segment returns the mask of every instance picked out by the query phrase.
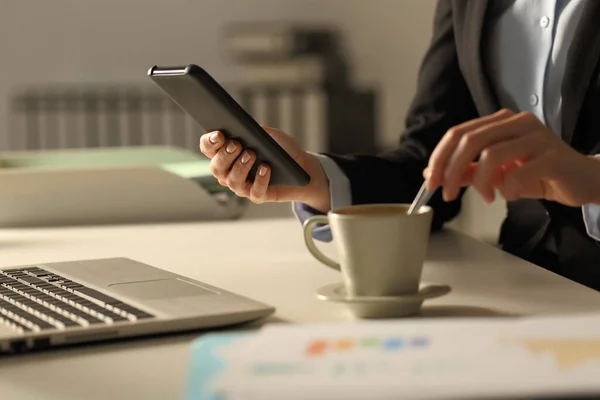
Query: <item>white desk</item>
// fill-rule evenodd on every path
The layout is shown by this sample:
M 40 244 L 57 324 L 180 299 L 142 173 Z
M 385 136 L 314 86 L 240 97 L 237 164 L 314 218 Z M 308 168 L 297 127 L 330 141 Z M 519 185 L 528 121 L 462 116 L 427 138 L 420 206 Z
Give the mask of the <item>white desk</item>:
M 200 280 L 276 306 L 276 319 L 294 322 L 346 320 L 350 316 L 341 305 L 317 301 L 313 291 L 320 286 L 341 280 L 337 273 L 319 264 L 305 250 L 298 222 L 290 218 L 233 221 L 229 222 L 69 228 L 0 230 L 0 265 L 6 266 L 77 259 L 124 256 Z M 81 347 L 0 359 L 0 399 L 14 400 L 37 399 L 75 400 L 88 399 L 179 399 L 183 392 L 188 359 L 188 344 L 198 333 Z M 508 255 L 495 248 L 456 233 L 447 232 L 433 237 L 424 273 L 424 281 L 448 283 L 454 288 L 449 295 L 426 303 L 423 314 L 429 316 L 482 316 L 516 314 L 543 314 L 600 310 L 600 294 Z M 332 245 L 326 245 L 328 253 Z

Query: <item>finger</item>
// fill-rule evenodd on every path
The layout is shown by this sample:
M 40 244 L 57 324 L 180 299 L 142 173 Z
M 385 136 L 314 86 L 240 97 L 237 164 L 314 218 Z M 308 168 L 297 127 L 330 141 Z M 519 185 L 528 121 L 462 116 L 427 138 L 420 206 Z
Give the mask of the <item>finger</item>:
M 527 162 L 521 166 L 513 169 L 509 172 L 505 172 L 503 182 L 499 189 L 503 197 L 508 201 L 524 198 L 546 199 L 553 200 L 549 197 L 551 194 L 546 182 L 545 178 L 552 175 L 556 164 L 551 155 L 547 154 L 531 161 Z
M 254 181 L 250 189 L 250 193 L 249 197 L 252 202 L 259 204 L 264 203 L 267 199 L 267 191 L 271 174 L 270 169 L 267 165 L 261 164 L 258 168 Z
M 443 184 L 444 170 L 449 159 L 464 134 L 487 124 L 504 119 L 514 114 L 509 110 L 503 109 L 493 114 L 466 122 L 456 126 L 448 130 L 434 150 L 429 160 L 429 166 L 430 174 L 428 178 L 428 185 L 430 189 L 435 189 Z
M 236 141 L 229 141 L 217 151 L 216 155 L 212 159 L 210 165 L 210 172 L 220 181 L 225 181 L 227 177 L 232 165 L 242 150 L 242 147 L 240 143 Z
M 478 167 L 473 178 L 473 185 L 479 192 L 486 202 L 492 202 L 494 199 L 494 184 L 493 180 L 503 166 L 513 164 L 518 161 L 524 161 L 532 158 L 538 155 L 543 149 L 536 136 L 528 135 L 500 143 L 487 148 L 482 152 L 478 163 Z
M 464 187 L 472 184 L 474 176 L 478 166 L 478 162 L 474 162 L 469 165 L 467 170 L 463 176 L 461 185 Z M 505 172 L 517 167 L 517 164 L 509 164 L 501 167 L 499 171 L 494 175 L 493 184 L 494 187 L 497 187 L 501 185 L 503 181 Z M 423 177 L 426 179 L 429 174 L 428 169 L 429 168 L 425 168 L 423 172 Z
M 255 161 L 255 153 L 249 150 L 244 150 L 232 166 L 227 177 L 227 186 L 240 197 L 248 197 L 252 183 L 248 181 L 248 175 Z
M 474 174 L 478 164 L 474 162 L 469 165 L 469 166 L 462 179 L 462 186 L 467 186 L 471 184 Z M 430 174 L 430 170 L 429 167 L 428 167 L 423 170 L 423 175 L 424 179 L 427 179 Z
M 224 145 L 225 141 L 224 135 L 218 131 L 214 131 L 205 134 L 201 136 L 200 141 L 200 151 L 206 156 L 210 158 L 214 157 L 219 149 Z
M 514 169 L 518 168 L 523 164 L 519 161 L 513 163 L 504 165 L 501 167 L 499 169 L 496 173 L 493 180 L 493 185 L 495 189 L 499 189 L 503 186 L 505 181 L 505 177 L 509 175 Z
M 496 144 L 524 135 L 535 132 L 529 124 L 529 121 L 519 114 L 480 127 L 463 135 L 449 160 L 444 172 L 443 184 L 444 188 L 444 197 L 447 201 L 452 200 L 457 196 L 460 189 L 460 179 L 468 167 L 469 163 L 478 157 L 478 155 L 487 148 Z

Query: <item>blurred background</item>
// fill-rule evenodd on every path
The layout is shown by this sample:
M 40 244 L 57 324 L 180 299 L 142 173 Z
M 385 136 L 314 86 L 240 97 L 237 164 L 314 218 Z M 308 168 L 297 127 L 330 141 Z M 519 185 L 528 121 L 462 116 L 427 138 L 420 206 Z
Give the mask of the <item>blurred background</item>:
M 373 152 L 395 146 L 403 126 L 405 114 L 414 93 L 418 68 L 431 36 L 435 0 L 167 0 L 0 0 L 0 49 L 2 53 L 0 80 L 0 151 L 164 144 L 196 150 L 200 129 L 164 96 L 156 91 L 146 74 L 151 65 L 179 65 L 193 63 L 200 65 L 227 88 L 238 101 L 261 123 L 278 127 L 293 135 L 308 151 Z M 480 239 L 495 242 L 500 221 L 504 215 L 504 205 L 501 201 L 485 206 L 477 196 L 467 195 L 462 214 L 452 225 Z

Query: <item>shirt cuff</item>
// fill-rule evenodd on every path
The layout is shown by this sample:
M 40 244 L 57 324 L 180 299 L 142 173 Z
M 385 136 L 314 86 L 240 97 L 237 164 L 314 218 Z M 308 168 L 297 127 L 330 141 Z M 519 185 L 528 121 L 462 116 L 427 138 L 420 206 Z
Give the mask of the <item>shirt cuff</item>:
M 582 206 L 583 218 L 587 233 L 591 238 L 597 241 L 600 241 L 600 206 L 595 204 L 587 204 Z
M 304 224 L 306 220 L 313 216 L 318 215 L 324 215 L 324 213 L 318 211 L 304 204 L 295 202 L 291 204 L 293 212 L 302 225 Z M 313 239 L 324 242 L 332 242 L 332 236 L 331 231 L 328 225 L 318 224 L 313 229 Z
M 348 178 L 337 164 L 330 158 L 321 154 L 310 153 L 318 159 L 327 177 L 329 182 L 331 209 L 335 210 L 338 208 L 348 206 L 352 204 L 351 196 L 350 183 Z M 297 219 L 303 224 L 311 216 L 324 214 L 304 204 L 293 202 L 292 209 Z M 313 237 L 317 240 L 325 242 L 332 242 L 332 236 L 328 225 L 317 225 L 313 231 Z
M 582 206 L 582 210 L 583 218 L 586 229 L 587 234 L 593 239 L 600 242 L 600 205 L 594 204 L 586 204 Z M 595 155 L 595 157 L 600 157 L 600 155 Z
M 352 204 L 350 184 L 349 179 L 337 164 L 337 163 L 330 158 L 320 154 L 309 153 L 316 157 L 320 162 L 329 182 L 331 209 L 334 210 L 343 207 L 349 206 Z

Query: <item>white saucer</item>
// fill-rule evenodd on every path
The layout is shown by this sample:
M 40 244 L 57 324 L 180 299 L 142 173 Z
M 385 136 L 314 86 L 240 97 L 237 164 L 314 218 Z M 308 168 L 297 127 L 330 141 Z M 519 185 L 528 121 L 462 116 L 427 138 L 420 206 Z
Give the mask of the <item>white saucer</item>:
M 347 295 L 344 283 L 337 283 L 324 286 L 317 290 L 317 298 L 326 301 L 346 303 L 356 317 L 363 318 L 392 318 L 403 317 L 413 315 L 418 313 L 424 300 L 442 296 L 450 292 L 451 288 L 447 285 L 421 285 L 418 292 L 410 295 L 377 297 L 379 296 L 367 296 L 353 297 Z

